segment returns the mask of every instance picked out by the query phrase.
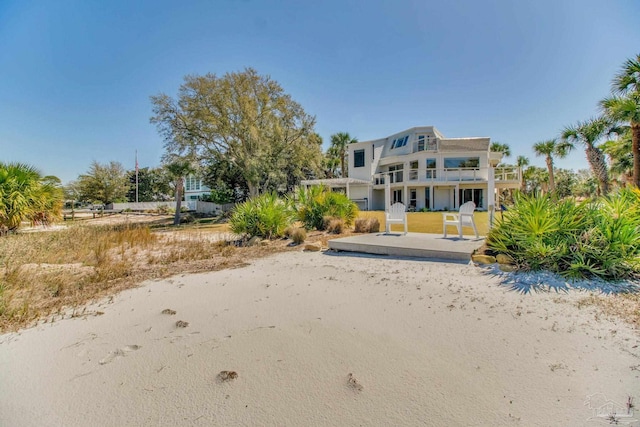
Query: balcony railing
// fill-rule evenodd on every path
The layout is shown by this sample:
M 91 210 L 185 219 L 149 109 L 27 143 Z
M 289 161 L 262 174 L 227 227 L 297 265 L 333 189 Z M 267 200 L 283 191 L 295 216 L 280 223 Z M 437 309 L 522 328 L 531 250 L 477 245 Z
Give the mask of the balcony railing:
M 488 180 L 488 168 L 447 168 L 445 169 L 410 169 L 406 170 L 406 182 L 417 183 L 446 182 L 482 182 Z M 507 182 L 520 182 L 520 169 L 516 167 L 494 168 L 494 175 L 495 181 Z M 390 184 L 403 182 L 404 174 L 405 170 L 399 170 L 385 173 L 375 174 L 373 180 L 374 185 L 384 185 L 388 175 Z

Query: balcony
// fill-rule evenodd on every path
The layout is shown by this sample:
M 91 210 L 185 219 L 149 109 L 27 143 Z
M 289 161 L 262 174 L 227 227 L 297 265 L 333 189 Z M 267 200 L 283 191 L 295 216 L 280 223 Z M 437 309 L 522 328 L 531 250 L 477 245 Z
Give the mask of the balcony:
M 380 186 L 385 184 L 388 176 L 389 184 L 395 184 L 403 183 L 412 184 L 433 184 L 437 183 L 444 184 L 469 183 L 476 182 L 486 182 L 488 179 L 488 168 L 450 168 L 448 169 L 411 169 L 375 174 L 373 178 L 373 182 L 374 186 Z M 520 169 L 517 167 L 505 167 L 494 169 L 494 177 L 496 183 L 511 183 L 515 184 L 520 182 Z M 406 174 L 406 182 L 404 179 Z

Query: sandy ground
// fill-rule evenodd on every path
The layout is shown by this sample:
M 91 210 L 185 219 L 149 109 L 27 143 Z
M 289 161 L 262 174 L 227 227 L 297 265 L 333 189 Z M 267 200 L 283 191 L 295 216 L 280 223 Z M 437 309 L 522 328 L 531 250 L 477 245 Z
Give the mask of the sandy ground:
M 471 265 L 340 254 L 292 252 L 257 260 L 245 268 L 185 276 L 149 283 L 88 309 L 105 314 L 47 323 L 17 334 L 0 335 L 0 426 L 154 426 L 158 425 L 363 426 L 553 426 L 609 425 L 600 406 L 620 404 L 618 422 L 632 421 L 620 416 L 629 396 L 640 401 L 640 336 L 626 326 L 598 316 L 592 307 L 577 308 L 575 303 L 585 294 L 536 293 L 524 296 L 498 284 L 498 279 Z M 177 311 L 175 315 L 161 313 L 166 308 Z M 187 328 L 175 326 L 178 321 L 188 322 Z

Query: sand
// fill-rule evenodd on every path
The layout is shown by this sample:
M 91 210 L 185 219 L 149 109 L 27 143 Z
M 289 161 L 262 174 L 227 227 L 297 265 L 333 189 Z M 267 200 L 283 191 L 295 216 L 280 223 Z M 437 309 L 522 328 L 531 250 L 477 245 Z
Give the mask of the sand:
M 245 268 L 176 277 L 148 283 L 87 308 L 87 313 L 103 313 L 48 323 L 17 333 L 0 335 L 0 426 L 154 426 L 158 425 L 363 426 L 459 426 L 577 426 L 606 424 L 600 405 L 626 405 L 629 396 L 640 402 L 640 336 L 621 322 L 601 317 L 592 307 L 576 307 L 585 292 L 518 294 L 473 265 L 343 254 L 290 252 L 255 261 Z M 176 314 L 162 314 L 168 308 Z

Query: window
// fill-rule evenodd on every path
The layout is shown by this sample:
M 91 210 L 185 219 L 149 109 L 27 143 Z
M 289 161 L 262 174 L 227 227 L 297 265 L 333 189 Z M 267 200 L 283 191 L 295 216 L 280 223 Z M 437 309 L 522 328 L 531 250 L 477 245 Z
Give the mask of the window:
M 423 135 L 419 135 L 418 138 L 418 146 L 417 151 L 424 151 L 425 149 L 425 136 Z
M 410 192 L 409 199 L 409 207 L 414 209 L 415 210 L 417 206 L 417 190 L 415 189 L 410 189 L 409 192 Z
M 355 150 L 354 153 L 354 166 L 355 168 L 364 167 L 365 165 L 365 152 L 364 148 L 359 150 Z
M 466 202 L 471 201 L 475 203 L 477 207 L 484 207 L 483 194 L 483 189 L 459 189 L 459 203 L 460 205 Z
M 445 169 L 471 168 L 479 168 L 479 157 L 461 157 L 459 158 L 444 158 L 444 165 Z
M 400 189 L 396 189 L 398 190 L 393 190 L 393 199 L 392 203 L 402 203 L 402 190 Z
M 402 147 L 406 145 L 408 140 L 408 135 L 393 140 L 391 147 L 391 149 L 398 148 Z
M 403 164 L 399 164 L 397 165 L 389 166 L 388 171 L 389 171 L 390 179 L 390 183 L 399 182 L 403 182 Z
M 185 190 L 188 191 L 199 191 L 201 188 L 201 183 L 199 179 L 193 176 L 189 176 L 185 178 Z
M 410 161 L 409 180 L 417 180 L 418 178 L 418 161 L 412 161 L 411 163 Z
M 436 177 L 436 159 L 434 158 L 427 158 L 426 161 L 426 178 L 429 179 L 435 179 Z
M 430 209 L 431 209 L 431 189 L 430 187 L 426 187 L 425 190 L 425 208 Z

